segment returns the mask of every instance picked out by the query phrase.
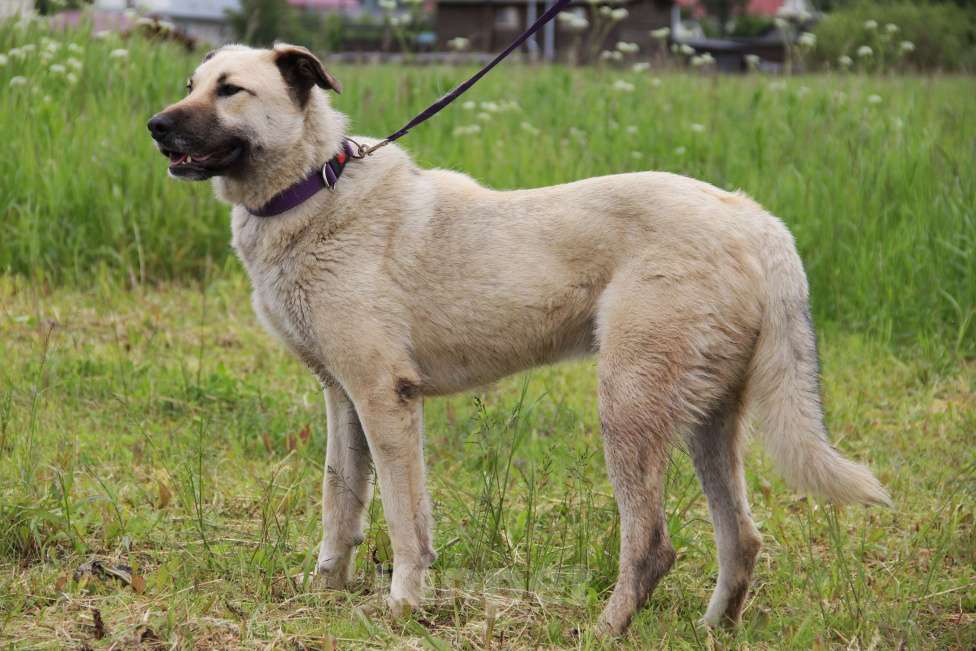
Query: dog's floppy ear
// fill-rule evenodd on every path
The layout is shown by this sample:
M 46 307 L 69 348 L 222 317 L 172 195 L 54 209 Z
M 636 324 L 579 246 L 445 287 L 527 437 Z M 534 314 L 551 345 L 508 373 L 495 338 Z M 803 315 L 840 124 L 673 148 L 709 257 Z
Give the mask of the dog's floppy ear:
M 311 88 L 315 85 L 341 93 L 341 85 L 338 80 L 326 71 L 319 59 L 307 49 L 303 47 L 285 44 L 275 44 L 274 49 L 274 60 L 288 86 L 299 105 L 303 107 L 307 104 Z

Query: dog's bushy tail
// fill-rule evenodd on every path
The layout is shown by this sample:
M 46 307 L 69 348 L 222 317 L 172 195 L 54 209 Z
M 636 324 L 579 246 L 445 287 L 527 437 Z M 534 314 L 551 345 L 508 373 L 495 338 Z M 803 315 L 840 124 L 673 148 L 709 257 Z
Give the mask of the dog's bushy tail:
M 807 280 L 791 234 L 781 222 L 771 217 L 763 258 L 767 289 L 767 299 L 760 333 L 751 366 L 746 395 L 747 401 L 759 417 L 764 444 L 777 469 L 792 488 L 802 493 L 822 497 L 834 502 L 891 505 L 888 494 L 868 468 L 842 457 L 828 440 L 821 403 L 818 353 L 809 307 Z

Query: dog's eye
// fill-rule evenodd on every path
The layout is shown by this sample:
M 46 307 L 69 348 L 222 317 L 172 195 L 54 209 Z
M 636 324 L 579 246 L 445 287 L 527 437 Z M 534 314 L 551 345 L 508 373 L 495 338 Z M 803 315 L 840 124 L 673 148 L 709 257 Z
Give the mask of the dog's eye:
M 217 95 L 221 97 L 228 97 L 234 95 L 239 92 L 243 90 L 242 88 L 231 84 L 220 84 L 217 89 Z

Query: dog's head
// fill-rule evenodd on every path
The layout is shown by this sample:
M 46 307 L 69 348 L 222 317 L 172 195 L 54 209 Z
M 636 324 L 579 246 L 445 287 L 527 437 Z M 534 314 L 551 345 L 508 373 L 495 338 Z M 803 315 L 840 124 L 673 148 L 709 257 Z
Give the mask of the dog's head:
M 306 112 L 317 88 L 341 92 L 340 84 L 306 48 L 281 44 L 269 50 L 229 45 L 207 55 L 187 81 L 187 96 L 149 119 L 148 127 L 159 150 L 169 158 L 169 173 L 175 177 L 192 180 L 201 180 L 216 176 L 244 176 L 250 167 L 261 163 L 262 159 L 286 152 L 303 138 Z

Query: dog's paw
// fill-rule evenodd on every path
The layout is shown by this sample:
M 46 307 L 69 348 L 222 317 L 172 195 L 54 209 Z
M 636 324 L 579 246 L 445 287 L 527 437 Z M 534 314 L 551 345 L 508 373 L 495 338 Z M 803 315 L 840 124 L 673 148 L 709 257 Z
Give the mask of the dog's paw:
M 404 619 L 409 618 L 414 611 L 419 607 L 419 603 L 403 598 L 397 598 L 390 595 L 386 601 L 390 612 L 393 617 L 399 619 Z
M 608 608 L 603 611 L 599 618 L 594 629 L 594 635 L 599 639 L 608 641 L 622 636 L 628 629 L 630 622 L 630 617 L 622 617 Z
M 320 559 L 316 568 L 315 585 L 323 588 L 340 590 L 345 588 L 352 578 L 353 566 L 353 558 L 351 554 L 344 555 L 326 555 L 324 559 Z

